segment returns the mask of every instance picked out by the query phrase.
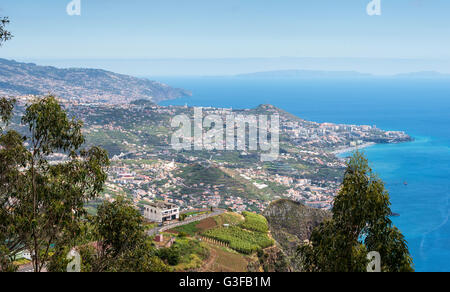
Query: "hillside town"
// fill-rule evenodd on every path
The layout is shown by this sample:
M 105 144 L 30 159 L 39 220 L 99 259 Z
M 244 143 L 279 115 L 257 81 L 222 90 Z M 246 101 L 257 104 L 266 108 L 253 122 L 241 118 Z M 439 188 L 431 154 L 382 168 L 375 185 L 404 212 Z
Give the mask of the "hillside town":
M 282 198 L 288 198 L 316 208 L 330 209 L 338 192 L 346 160 L 336 154 L 363 148 L 376 143 L 396 143 L 410 141 L 410 137 L 402 132 L 384 131 L 374 126 L 341 125 L 328 123 L 319 123 L 302 120 L 270 105 L 263 105 L 255 109 L 234 110 L 230 108 L 202 108 L 203 115 L 217 115 L 225 118 L 228 114 L 251 115 L 266 114 L 271 115 L 276 114 L 280 116 L 280 127 L 281 147 L 278 161 L 267 163 L 261 162 L 253 151 L 175 151 L 170 146 L 170 137 L 174 130 L 170 125 L 171 117 L 182 114 L 191 115 L 194 108 L 178 106 L 165 107 L 144 101 L 127 104 L 93 103 L 82 103 L 68 99 L 59 99 L 70 114 L 79 118 L 85 123 L 84 130 L 88 144 L 99 145 L 108 150 L 112 163 L 103 196 L 105 200 L 113 200 L 118 196 L 127 196 L 142 211 L 150 204 L 159 201 L 177 205 L 182 210 L 201 208 L 218 207 L 235 211 L 252 211 L 261 213 L 271 201 Z M 193 179 L 189 177 L 192 173 L 204 171 L 209 174 L 212 168 L 215 174 L 211 178 Z M 19 108 L 30 102 L 32 96 L 18 97 Z M 52 156 L 52 160 L 59 161 L 64 160 L 65 154 L 57 153 Z

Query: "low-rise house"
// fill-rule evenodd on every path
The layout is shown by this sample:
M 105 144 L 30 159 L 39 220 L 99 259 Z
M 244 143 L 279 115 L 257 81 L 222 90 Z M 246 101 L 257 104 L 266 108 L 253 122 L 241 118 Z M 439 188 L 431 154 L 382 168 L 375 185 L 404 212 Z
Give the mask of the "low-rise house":
M 179 213 L 180 209 L 177 205 L 164 202 L 154 202 L 149 204 L 144 207 L 144 216 L 147 220 L 160 223 L 177 220 L 179 219 Z

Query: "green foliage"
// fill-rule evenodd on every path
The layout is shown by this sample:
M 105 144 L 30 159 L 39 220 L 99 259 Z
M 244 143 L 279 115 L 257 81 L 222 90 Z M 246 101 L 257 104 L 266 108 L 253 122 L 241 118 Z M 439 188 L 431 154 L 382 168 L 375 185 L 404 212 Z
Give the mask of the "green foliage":
M 323 224 L 313 232 L 310 243 L 299 248 L 304 270 L 314 272 L 366 272 L 368 262 L 367 254 L 372 251 L 378 251 L 381 256 L 382 271 L 389 272 L 400 272 L 413 271 L 412 262 L 405 239 L 398 229 L 393 226 L 389 217 L 391 213 L 389 195 L 385 189 L 383 182 L 372 172 L 367 160 L 360 152 L 356 152 L 348 163 L 344 178 L 343 185 L 339 194 L 336 198 L 333 210 L 333 218 Z
M 120 256 L 115 259 L 114 262 L 111 262 L 105 271 L 110 272 L 168 272 L 172 270 L 168 266 L 159 258 L 158 258 L 155 250 L 152 246 L 150 241 L 146 240 L 136 245 L 135 248 L 127 250 Z
M 57 254 L 67 246 L 73 245 L 80 230 L 80 225 L 86 214 L 84 205 L 87 201 L 97 197 L 102 190 L 106 177 L 106 172 L 109 162 L 106 151 L 96 147 L 85 150 L 80 148 L 85 140 L 81 132 L 82 123 L 75 120 L 69 120 L 65 112 L 52 95 L 35 101 L 26 107 L 25 114 L 22 118 L 22 124 L 28 128 L 28 135 L 22 136 L 14 131 L 2 132 L 0 136 L 0 202 L 0 242 L 2 242 L 0 259 L 13 258 L 17 253 L 26 249 L 33 254 L 33 266 L 35 271 L 41 271 L 45 264 L 51 260 L 53 254 Z M 67 163 L 51 164 L 47 161 L 48 155 L 56 152 L 69 154 Z M 2 100 L 1 112 L 3 121 L 8 121 L 12 114 L 12 103 Z
M 12 117 L 14 106 L 17 100 L 13 99 L 0 98 L 0 122 L 1 122 L 7 126 Z M 0 125 L 0 135 L 3 131 L 3 129 Z
M 181 258 L 180 249 L 174 246 L 170 248 L 164 248 L 159 250 L 158 253 L 159 258 L 160 258 L 164 261 L 166 261 L 169 265 L 174 266 L 178 265 L 180 262 Z
M 23 234 L 19 233 L 18 230 L 24 230 L 27 223 L 26 219 L 23 215 L 29 209 L 23 204 L 17 204 L 17 198 L 23 197 L 29 190 L 27 177 L 20 169 L 26 167 L 29 159 L 29 154 L 23 143 L 23 138 L 16 131 L 9 131 L 4 134 L 0 128 L 0 271 L 11 271 L 15 269 L 12 263 L 16 254 L 23 250 Z M 12 111 L 12 104 L 5 99 L 0 99 L 1 111 L 1 117 L 3 121 L 7 123 L 10 118 Z
M 130 104 L 140 106 L 150 106 L 155 105 L 152 101 L 145 99 L 140 99 L 138 100 L 137 100 L 130 102 Z
M 244 211 L 242 214 L 245 218 L 245 222 L 240 225 L 243 228 L 248 230 L 260 232 L 265 233 L 267 233 L 269 229 L 267 220 L 264 216 Z
M 180 262 L 188 264 L 191 260 L 193 254 L 199 257 L 200 259 L 205 260 L 209 257 L 209 250 L 197 240 L 196 239 L 186 238 L 177 238 L 177 239 L 173 247 L 179 250 L 180 254 Z
M 47 271 L 52 272 L 65 272 L 67 271 L 67 267 L 71 261 L 71 260 L 67 259 L 67 256 L 71 250 L 69 246 L 59 245 L 53 249 L 52 254 L 52 255 L 49 262 L 47 262 L 46 267 Z
M 187 234 L 191 236 L 194 236 L 199 230 L 196 226 L 200 223 L 198 222 L 192 222 L 192 223 L 174 228 L 173 230 L 177 232 Z
M 13 37 L 12 36 L 10 32 L 6 30 L 6 24 L 7 26 L 10 22 L 8 18 L 6 17 L 0 17 L 0 47 L 3 43 L 4 42 L 9 40 Z
M 210 238 L 229 244 L 230 248 L 235 250 L 244 254 L 251 254 L 258 251 L 258 250 L 272 246 L 274 243 L 272 239 L 265 233 L 251 231 L 242 229 L 242 228 L 234 226 L 229 227 L 221 227 L 213 229 L 206 231 L 203 235 Z
M 89 244 L 82 247 L 80 252 L 82 259 L 82 270 L 90 272 L 165 272 L 170 270 L 158 257 L 158 253 L 145 233 L 145 226 L 143 223 L 143 219 L 140 214 L 130 203 L 120 198 L 114 202 L 105 202 L 99 207 L 97 216 L 92 218 L 93 236 L 96 248 Z
M 63 110 L 54 96 L 49 96 L 42 99 L 38 99 L 26 108 L 25 114 L 22 119 L 22 124 L 27 126 L 32 135 L 31 139 L 32 145 L 35 151 L 35 155 L 40 156 L 49 155 L 57 151 L 69 152 L 78 150 L 85 141 L 81 131 L 83 125 L 81 121 L 75 120 L 69 120 L 65 111 Z
M 206 184 L 214 185 L 214 184 L 218 185 L 226 183 L 230 180 L 230 177 L 228 176 L 219 169 L 213 167 L 207 168 L 199 164 L 195 164 L 184 168 L 180 176 L 181 178 L 185 179 L 185 183 L 188 185 L 201 184 L 201 183 Z
M 114 202 L 105 202 L 98 210 L 98 214 L 95 220 L 96 233 L 100 241 L 101 248 L 104 254 L 113 257 L 120 255 L 124 251 L 132 248 L 146 237 L 143 222 L 140 213 L 127 202 L 123 199 L 120 198 Z
M 178 236 L 173 246 L 169 248 L 163 248 L 158 251 L 158 257 L 166 263 L 174 268 L 175 271 L 191 271 L 196 269 L 200 267 L 203 263 L 209 256 L 209 250 L 202 243 L 195 239 L 184 237 Z

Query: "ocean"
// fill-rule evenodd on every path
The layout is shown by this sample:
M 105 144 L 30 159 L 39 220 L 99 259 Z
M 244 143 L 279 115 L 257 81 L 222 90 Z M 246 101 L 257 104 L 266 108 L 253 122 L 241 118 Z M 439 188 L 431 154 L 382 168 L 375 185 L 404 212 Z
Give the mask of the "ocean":
M 446 80 L 405 79 L 379 78 L 313 80 L 277 79 L 260 79 L 225 77 L 209 77 L 151 78 L 165 82 L 172 86 L 184 88 L 193 91 L 192 97 L 162 102 L 161 105 L 177 105 L 249 108 L 264 104 L 272 104 L 304 119 L 314 121 L 366 125 L 374 125 L 385 130 L 398 130 L 405 131 L 415 138 L 415 142 L 392 145 L 377 145 L 364 149 L 373 169 L 384 181 L 391 195 L 392 211 L 401 215 L 393 219 L 394 223 L 406 237 L 417 271 L 450 271 L 450 225 L 449 220 L 450 204 L 450 82 Z

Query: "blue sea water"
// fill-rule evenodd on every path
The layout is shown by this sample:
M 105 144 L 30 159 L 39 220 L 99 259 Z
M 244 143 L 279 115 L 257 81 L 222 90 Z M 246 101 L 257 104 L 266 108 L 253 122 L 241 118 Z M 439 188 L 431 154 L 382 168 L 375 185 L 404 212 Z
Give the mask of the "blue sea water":
M 365 150 L 373 168 L 385 182 L 391 196 L 392 210 L 402 216 L 394 218 L 394 222 L 407 238 L 417 271 L 450 271 L 450 137 L 450 82 L 443 80 L 396 79 L 380 78 L 352 80 L 310 80 L 278 79 L 220 78 L 157 78 L 172 85 L 193 91 L 192 97 L 163 102 L 164 105 L 173 105 L 208 106 L 242 108 L 254 107 L 260 104 L 269 103 L 288 111 L 304 119 L 321 122 L 373 125 L 386 130 L 403 130 L 415 138 L 415 142 L 393 145 L 376 145 Z

